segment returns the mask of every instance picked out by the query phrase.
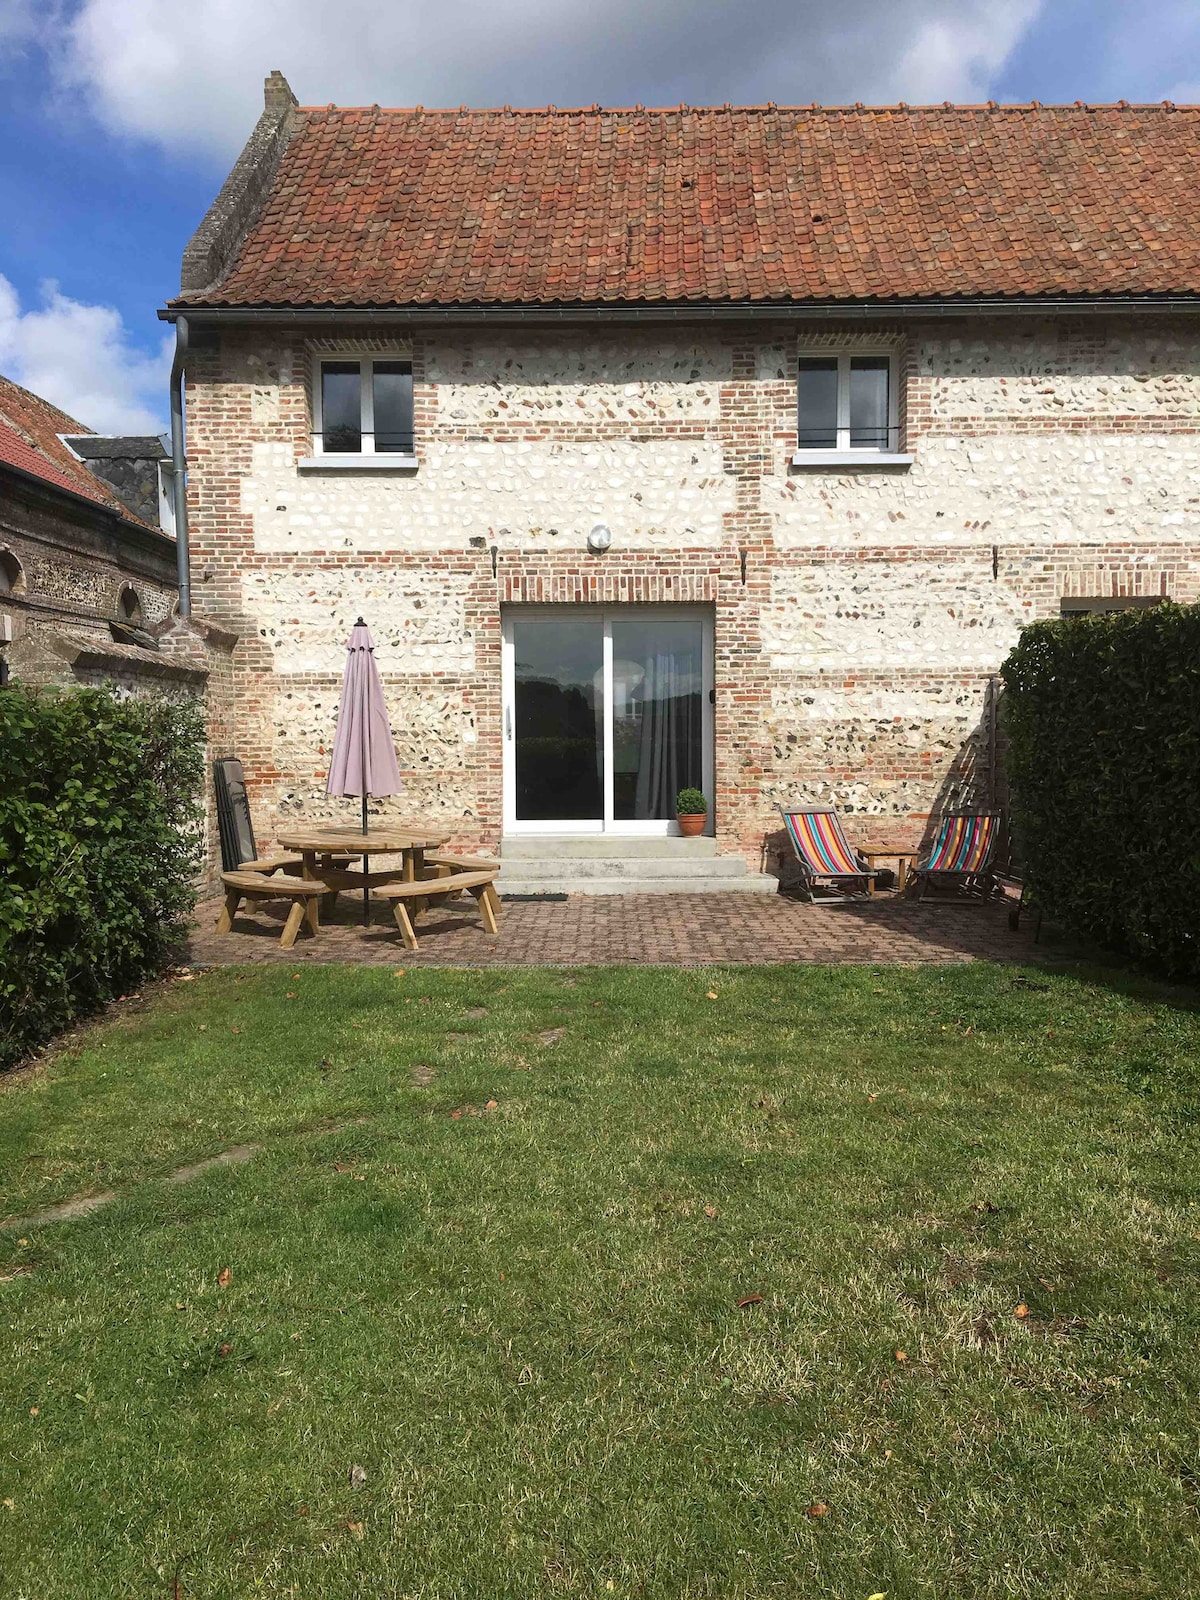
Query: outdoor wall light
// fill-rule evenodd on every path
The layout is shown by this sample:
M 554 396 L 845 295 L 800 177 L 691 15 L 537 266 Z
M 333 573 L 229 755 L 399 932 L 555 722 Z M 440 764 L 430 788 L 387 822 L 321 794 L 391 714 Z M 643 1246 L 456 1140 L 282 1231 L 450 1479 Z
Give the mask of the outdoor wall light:
M 587 539 L 587 549 L 593 554 L 602 554 L 609 549 L 612 541 L 611 533 L 606 524 L 597 524 L 591 530 Z

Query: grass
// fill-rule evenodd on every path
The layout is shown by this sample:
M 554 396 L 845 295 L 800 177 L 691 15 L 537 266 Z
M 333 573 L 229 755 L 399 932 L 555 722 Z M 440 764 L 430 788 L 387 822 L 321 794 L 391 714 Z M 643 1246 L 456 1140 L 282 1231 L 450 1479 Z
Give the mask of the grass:
M 1195 1397 L 1200 1381 L 1200 1171 L 1195 1073 L 1200 1018 L 1182 994 L 1084 971 L 1048 975 L 978 964 L 953 968 L 464 972 L 272 967 L 211 972 L 83 1035 L 70 1051 L 0 1092 L 0 1211 L 12 1219 L 77 1192 L 113 1188 L 117 1200 L 84 1219 L 0 1233 L 0 1597 L 243 1597 L 760 1597 L 1180 1597 L 1200 1590 L 1200 1488 Z M 170 1185 L 173 1168 L 252 1141 L 252 1159 Z

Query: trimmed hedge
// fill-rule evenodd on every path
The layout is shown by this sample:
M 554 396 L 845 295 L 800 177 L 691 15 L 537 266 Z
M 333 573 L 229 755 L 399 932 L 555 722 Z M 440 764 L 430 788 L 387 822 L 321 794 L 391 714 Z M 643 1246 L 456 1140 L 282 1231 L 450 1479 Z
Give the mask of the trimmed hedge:
M 1013 820 L 1032 901 L 1068 930 L 1145 961 L 1178 978 L 1200 978 L 1200 607 L 1165 604 L 1158 608 L 1037 623 L 1027 628 L 1002 670 Z
M 157 699 L 121 700 L 106 688 L 40 692 L 18 688 L 0 690 L 0 1070 L 89 1010 L 134 987 L 160 969 L 194 902 L 194 879 L 201 863 L 200 803 L 205 729 L 198 705 Z

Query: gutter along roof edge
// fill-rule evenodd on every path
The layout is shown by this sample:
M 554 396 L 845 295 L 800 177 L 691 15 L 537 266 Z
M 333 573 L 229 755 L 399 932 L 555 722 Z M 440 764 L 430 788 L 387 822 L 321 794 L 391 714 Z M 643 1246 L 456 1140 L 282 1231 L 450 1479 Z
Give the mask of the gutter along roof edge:
M 474 322 L 508 320 L 516 322 L 731 321 L 822 321 L 991 315 L 1195 314 L 1200 311 L 1200 293 L 1179 295 L 953 299 L 890 301 L 800 302 L 678 302 L 594 305 L 498 303 L 474 306 L 358 306 L 354 305 L 240 306 L 173 303 L 158 309 L 158 319 L 169 323 L 184 315 L 194 324 L 232 322 Z

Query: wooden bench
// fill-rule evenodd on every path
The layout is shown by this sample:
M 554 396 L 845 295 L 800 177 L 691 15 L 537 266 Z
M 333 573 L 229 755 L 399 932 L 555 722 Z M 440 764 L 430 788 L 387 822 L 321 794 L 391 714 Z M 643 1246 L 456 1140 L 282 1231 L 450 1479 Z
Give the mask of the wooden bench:
M 497 875 L 500 868 L 500 861 L 488 858 L 472 858 L 435 854 L 425 856 L 425 866 L 452 871 L 487 871 Z
M 498 868 L 489 866 L 486 870 L 455 872 L 428 877 L 417 881 L 395 883 L 375 888 L 372 892 L 375 897 L 392 902 L 394 916 L 406 947 L 414 950 L 419 947 L 411 918 L 430 905 L 438 904 L 464 891 L 477 900 L 485 928 L 492 934 L 497 932 L 496 911 L 498 907 L 498 896 L 493 885 Z
M 425 877 L 443 878 L 457 873 L 488 872 L 494 877 L 500 872 L 500 862 L 495 859 L 451 856 L 440 854 L 428 855 L 424 858 Z M 500 902 L 498 894 L 494 893 L 489 897 L 494 915 L 498 918 L 500 914 Z
M 237 871 L 269 875 L 279 872 L 290 874 L 299 875 L 302 869 L 303 863 L 301 856 L 279 855 L 243 861 L 238 866 Z
M 318 899 L 330 891 L 324 882 L 281 874 L 270 875 L 252 870 L 222 873 L 222 882 L 225 888 L 225 902 L 216 926 L 217 933 L 229 933 L 243 899 L 288 899 L 293 903 L 281 935 L 280 943 L 283 949 L 290 949 L 294 944 L 302 922 L 306 921 L 313 935 L 318 933 Z

